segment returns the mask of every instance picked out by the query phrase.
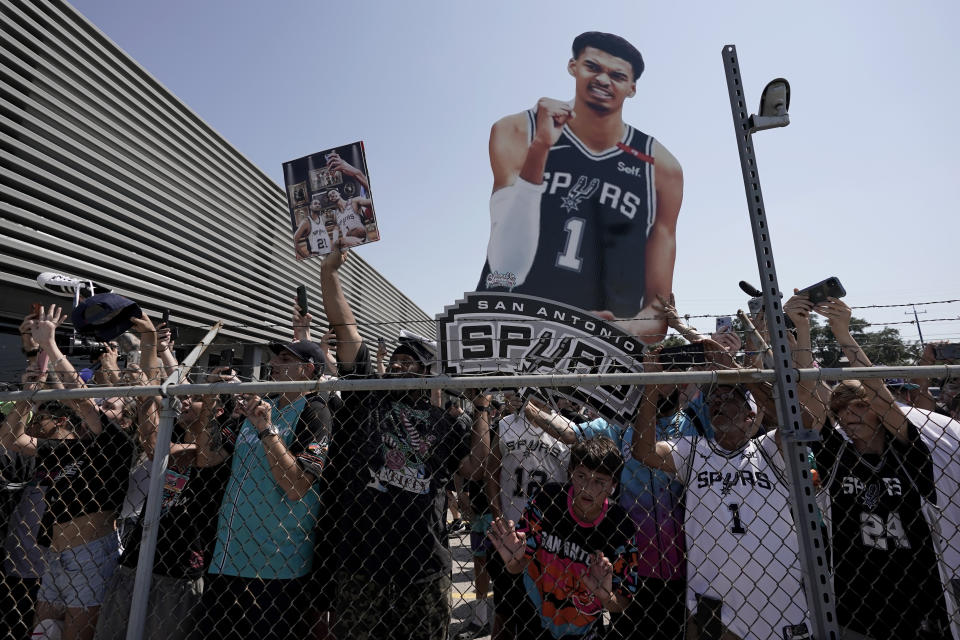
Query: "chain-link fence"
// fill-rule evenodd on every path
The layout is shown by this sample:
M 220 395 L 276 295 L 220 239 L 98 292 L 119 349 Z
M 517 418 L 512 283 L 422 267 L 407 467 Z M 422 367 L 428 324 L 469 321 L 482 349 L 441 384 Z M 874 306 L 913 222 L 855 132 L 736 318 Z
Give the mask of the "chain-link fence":
M 295 380 L 307 360 L 293 343 L 271 363 L 273 382 L 239 382 L 217 369 L 206 383 L 42 391 L 29 379 L 26 392 L 4 394 L 4 637 L 26 638 L 35 626 L 48 637 L 146 638 L 440 638 L 451 637 L 770 638 L 811 638 L 802 554 L 824 550 L 802 549 L 795 527 L 805 521 L 791 499 L 777 424 L 772 370 L 717 368 L 708 343 L 702 363 L 692 351 L 649 357 L 643 374 L 471 378 L 378 377 L 363 365 L 340 380 Z M 800 369 L 797 378 L 804 425 L 819 434 L 805 461 L 819 509 L 811 518 L 823 535 L 840 629 L 853 638 L 955 637 L 958 536 L 958 366 L 941 365 L 909 368 Z M 640 404 L 627 420 L 608 420 L 591 399 L 577 403 L 575 389 L 599 385 L 644 385 Z

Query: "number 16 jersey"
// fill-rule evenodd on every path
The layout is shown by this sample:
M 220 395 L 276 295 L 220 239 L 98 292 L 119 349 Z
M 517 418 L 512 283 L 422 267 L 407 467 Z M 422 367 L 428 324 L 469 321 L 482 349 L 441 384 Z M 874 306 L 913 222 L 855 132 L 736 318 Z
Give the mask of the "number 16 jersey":
M 523 415 L 514 413 L 504 416 L 499 423 L 499 446 L 501 459 L 500 482 L 501 510 L 505 519 L 518 523 L 529 500 L 536 491 L 547 483 L 565 483 L 567 479 L 567 468 L 569 460 L 569 447 L 527 421 Z
M 807 610 L 798 557 L 798 544 L 790 508 L 788 488 L 783 475 L 784 463 L 772 431 L 728 453 L 713 442 L 700 437 L 684 438 L 670 442 L 678 478 L 685 486 L 685 522 L 688 576 L 687 598 L 689 610 L 696 611 L 698 595 L 723 602 L 721 614 L 723 625 L 743 640 L 804 637 L 803 625 L 807 624 Z
M 508 289 L 513 292 L 555 300 L 589 311 L 610 310 L 618 317 L 634 317 L 643 307 L 646 242 L 655 219 L 656 201 L 654 178 L 653 138 L 625 124 L 624 136 L 615 146 L 595 154 L 566 126 L 548 154 L 544 175 L 545 190 L 541 197 L 538 242 L 532 267 L 522 283 L 511 288 L 490 275 L 489 263 L 484 265 L 477 291 Z M 529 140 L 533 140 L 537 115 L 531 109 L 527 112 Z

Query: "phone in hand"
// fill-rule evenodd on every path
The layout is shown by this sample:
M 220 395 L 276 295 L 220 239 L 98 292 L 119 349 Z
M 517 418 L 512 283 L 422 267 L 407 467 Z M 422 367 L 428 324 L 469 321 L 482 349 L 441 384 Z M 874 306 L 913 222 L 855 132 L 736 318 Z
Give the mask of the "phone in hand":
M 170 309 L 165 309 L 163 312 L 161 321 L 166 327 L 170 329 L 170 339 L 175 341 L 178 337 L 178 332 L 177 327 L 170 324 Z
M 840 298 L 846 296 L 846 291 L 837 277 L 831 277 L 798 291 L 798 295 L 802 294 L 806 294 L 809 300 L 814 304 L 819 304 L 826 301 L 828 297 Z
M 661 350 L 658 355 L 658 360 L 666 369 L 685 369 L 691 366 L 706 364 L 704 346 L 701 342 L 672 347 L 668 347 Z
M 302 315 L 306 315 L 308 313 L 307 298 L 307 291 L 305 285 L 302 284 L 297 287 L 297 304 L 299 308 L 299 313 Z
M 231 367 L 233 362 L 235 351 L 232 347 L 228 349 L 225 349 L 220 352 L 220 366 Z
M 934 345 L 934 356 L 937 361 L 955 360 L 960 359 L 960 343 L 951 343 L 953 344 Z
M 716 318 L 716 333 L 733 332 L 733 321 L 732 317 L 728 316 L 721 316 Z
M 31 303 L 31 315 L 35 316 L 39 316 L 42 311 L 42 307 L 41 303 Z

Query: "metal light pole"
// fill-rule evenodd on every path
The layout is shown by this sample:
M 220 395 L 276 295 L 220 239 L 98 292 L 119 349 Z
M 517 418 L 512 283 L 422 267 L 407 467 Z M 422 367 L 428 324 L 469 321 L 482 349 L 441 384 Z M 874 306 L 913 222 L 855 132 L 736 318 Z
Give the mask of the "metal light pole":
M 799 554 L 806 598 L 815 637 L 819 640 L 835 640 L 839 638 L 834 597 L 809 464 L 807 442 L 818 441 L 818 434 L 804 427 L 797 392 L 797 374 L 786 335 L 786 326 L 781 304 L 782 295 L 778 285 L 772 247 L 752 141 L 752 132 L 789 125 L 789 85 L 782 77 L 770 82 L 764 90 L 758 115 L 749 115 L 735 45 L 725 45 L 722 54 L 760 276 L 767 325 L 770 333 L 776 379 L 774 387 L 779 426 L 790 494 L 794 509 L 793 516 L 799 544 Z

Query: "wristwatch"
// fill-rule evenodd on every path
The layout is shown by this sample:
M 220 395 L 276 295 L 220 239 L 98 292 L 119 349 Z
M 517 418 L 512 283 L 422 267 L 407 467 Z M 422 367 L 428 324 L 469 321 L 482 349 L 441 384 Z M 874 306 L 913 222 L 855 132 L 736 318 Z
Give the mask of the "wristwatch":
M 280 433 L 278 428 L 274 425 L 270 424 L 263 430 L 258 432 L 258 438 L 262 441 L 266 436 L 274 435 L 279 437 Z

